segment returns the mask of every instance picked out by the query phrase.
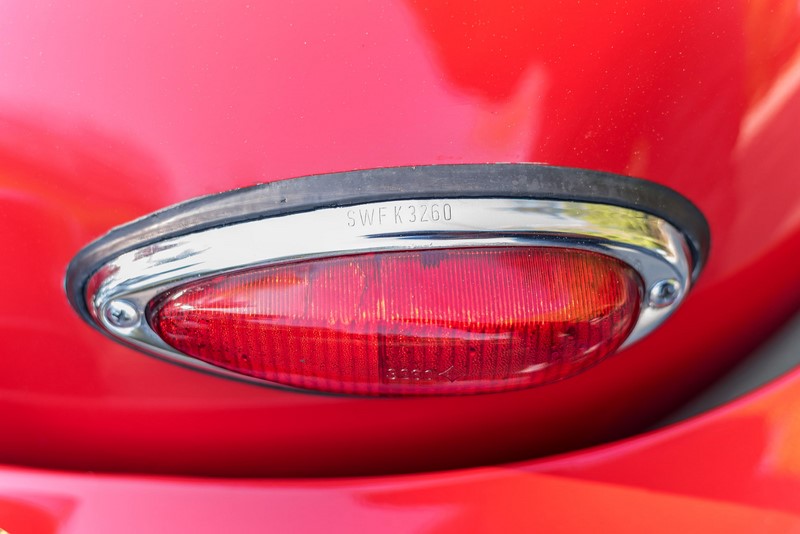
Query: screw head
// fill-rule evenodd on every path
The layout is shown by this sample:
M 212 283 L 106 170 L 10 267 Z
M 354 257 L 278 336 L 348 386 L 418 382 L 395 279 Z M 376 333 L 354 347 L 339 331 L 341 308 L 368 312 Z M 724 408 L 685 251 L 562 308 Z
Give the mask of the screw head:
M 123 300 L 116 300 L 107 304 L 104 310 L 104 316 L 110 325 L 120 328 L 129 328 L 137 325 L 140 319 L 140 315 L 136 307 L 130 302 Z
M 667 279 L 658 282 L 651 287 L 649 294 L 649 306 L 656 308 L 663 308 L 672 305 L 677 299 L 681 291 L 681 285 L 676 279 Z

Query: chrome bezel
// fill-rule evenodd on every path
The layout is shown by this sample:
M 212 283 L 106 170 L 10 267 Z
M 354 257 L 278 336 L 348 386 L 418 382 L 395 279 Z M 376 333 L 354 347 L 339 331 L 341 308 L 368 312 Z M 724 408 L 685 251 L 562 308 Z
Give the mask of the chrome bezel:
M 110 260 L 97 270 L 86 285 L 86 306 L 94 322 L 111 336 L 139 348 L 188 365 L 227 375 L 235 374 L 176 352 L 154 332 L 147 321 L 148 307 L 153 298 L 166 291 L 199 279 L 249 268 L 310 259 L 363 253 L 425 249 L 512 246 L 560 247 L 594 251 L 616 257 L 634 268 L 644 282 L 640 316 L 623 347 L 629 346 L 649 333 L 660 324 L 680 305 L 692 284 L 693 262 L 691 249 L 685 236 L 666 220 L 637 210 L 597 203 L 515 198 L 422 198 L 418 199 L 366 203 L 340 207 L 324 208 L 243 222 L 189 233 L 130 250 Z M 675 280 L 679 288 L 676 298 L 668 305 L 650 305 L 648 296 L 652 287 L 666 280 Z M 120 300 L 129 303 L 138 312 L 135 324 L 114 325 L 105 309 Z

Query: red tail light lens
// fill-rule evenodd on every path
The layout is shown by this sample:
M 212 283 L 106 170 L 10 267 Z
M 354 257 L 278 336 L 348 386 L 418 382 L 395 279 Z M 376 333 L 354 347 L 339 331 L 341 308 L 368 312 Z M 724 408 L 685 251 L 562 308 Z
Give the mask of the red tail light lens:
M 376 395 L 474 393 L 505 390 L 557 381 L 594 365 L 617 349 L 629 334 L 638 318 L 642 283 L 636 271 L 619 260 L 589 251 L 554 248 L 479 248 L 363 254 L 270 266 L 199 281 L 169 292 L 156 301 L 149 313 L 152 328 L 173 348 L 197 359 L 241 374 L 291 386 L 331 392 Z

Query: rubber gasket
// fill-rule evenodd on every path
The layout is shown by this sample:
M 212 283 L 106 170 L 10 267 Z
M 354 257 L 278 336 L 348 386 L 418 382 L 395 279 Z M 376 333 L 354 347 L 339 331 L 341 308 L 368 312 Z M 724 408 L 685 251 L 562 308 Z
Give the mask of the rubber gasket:
M 383 201 L 437 198 L 512 198 L 543 199 L 599 203 L 634 209 L 660 217 L 673 225 L 685 235 L 692 250 L 695 279 L 706 261 L 710 244 L 710 234 L 707 220 L 691 202 L 670 188 L 645 180 L 596 171 L 531 164 L 463 164 L 384 168 L 319 175 L 277 181 L 197 198 L 169 207 L 116 228 L 81 250 L 68 266 L 65 287 L 69 301 L 85 318 L 89 318 L 84 297 L 85 285 L 93 273 L 110 260 L 128 251 L 163 240 L 211 228 L 264 218 L 320 209 Z

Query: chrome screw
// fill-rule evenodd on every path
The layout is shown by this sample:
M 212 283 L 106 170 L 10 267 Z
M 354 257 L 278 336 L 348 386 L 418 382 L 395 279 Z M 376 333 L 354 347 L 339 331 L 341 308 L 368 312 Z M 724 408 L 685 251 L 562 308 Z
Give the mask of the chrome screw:
M 680 283 L 674 279 L 668 279 L 657 282 L 653 285 L 649 293 L 649 306 L 656 308 L 663 308 L 672 305 L 677 299 L 680 293 L 681 287 Z
M 116 300 L 109 303 L 104 310 L 104 316 L 110 325 L 120 328 L 129 328 L 135 326 L 139 323 L 139 312 L 133 304 L 124 300 Z

